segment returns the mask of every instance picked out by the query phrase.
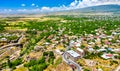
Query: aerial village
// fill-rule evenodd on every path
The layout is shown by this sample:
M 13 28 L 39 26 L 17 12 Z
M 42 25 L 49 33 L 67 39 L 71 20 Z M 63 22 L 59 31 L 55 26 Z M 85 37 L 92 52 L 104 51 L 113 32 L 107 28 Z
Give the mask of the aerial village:
M 120 24 L 117 24 L 113 26 L 112 25 L 113 29 L 107 30 L 102 29 L 106 27 L 108 28 L 106 29 L 110 28 L 104 25 L 99 28 L 92 30 L 90 29 L 95 27 L 90 27 L 97 25 L 92 25 L 91 21 L 93 22 L 100 21 L 104 20 L 107 17 L 100 17 L 96 16 L 92 17 L 91 16 L 87 16 L 88 20 L 82 18 L 84 18 L 83 16 L 79 21 L 79 18 L 77 17 L 71 19 L 71 18 L 67 16 L 67 17 L 64 16 L 65 18 L 57 16 L 48 17 L 38 18 L 32 21 L 26 23 L 26 19 L 22 18 L 22 22 L 21 23 L 21 19 L 14 23 L 8 23 L 6 24 L 10 26 L 9 28 L 14 28 L 13 27 L 13 25 L 15 25 L 20 28 L 22 25 L 21 29 L 14 30 L 13 29 L 11 33 L 5 32 L 0 33 L 0 70 L 3 71 L 31 71 L 58 71 L 116 71 L 120 68 L 119 63 L 120 65 Z M 78 30 L 78 24 L 74 26 L 72 24 L 77 22 L 80 21 L 80 23 L 86 22 L 91 24 L 87 24 L 89 28 L 87 28 L 81 29 L 84 31 Z M 83 28 L 85 23 L 83 24 L 79 24 L 79 27 Z M 76 34 L 80 32 L 85 34 L 76 35 L 72 35 L 75 33 Z M 118 18 L 116 18 L 115 21 L 118 21 Z M 113 18 L 109 17 L 107 18 L 111 19 Z M 59 22 L 61 24 L 55 24 Z M 52 19 L 55 17 L 57 19 Z M 7 27 L 7 29 L 4 30 L 7 31 L 8 29 Z M 50 24 L 52 23 L 54 22 L 54 24 Z M 93 19 L 94 17 L 94 20 L 90 20 Z M 53 22 L 51 22 L 50 21 L 52 20 Z M 18 25 L 14 24 L 17 23 Z M 34 21 L 38 20 L 37 21 L 37 22 Z M 47 20 L 50 20 L 49 22 Z M 67 25 L 70 24 L 72 25 Z M 61 27 L 63 28 L 58 28 Z M 76 29 L 71 29 L 74 28 Z M 68 29 L 70 30 L 65 30 Z M 77 33 L 75 32 L 78 31 Z M 62 68 L 60 67 L 63 66 Z

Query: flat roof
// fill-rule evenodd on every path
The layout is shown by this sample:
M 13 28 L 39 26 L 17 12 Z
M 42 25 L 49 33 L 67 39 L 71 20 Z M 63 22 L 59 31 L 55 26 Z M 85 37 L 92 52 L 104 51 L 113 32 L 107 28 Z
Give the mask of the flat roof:
M 78 53 L 72 50 L 70 50 L 66 52 L 69 53 L 71 56 L 76 57 L 80 56 Z

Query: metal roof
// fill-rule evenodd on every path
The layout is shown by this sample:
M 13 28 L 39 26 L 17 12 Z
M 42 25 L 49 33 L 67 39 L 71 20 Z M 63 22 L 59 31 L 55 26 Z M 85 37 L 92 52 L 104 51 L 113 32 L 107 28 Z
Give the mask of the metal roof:
M 72 56 L 75 57 L 79 57 L 80 55 L 76 52 L 72 50 L 68 50 L 70 51 L 66 51 Z

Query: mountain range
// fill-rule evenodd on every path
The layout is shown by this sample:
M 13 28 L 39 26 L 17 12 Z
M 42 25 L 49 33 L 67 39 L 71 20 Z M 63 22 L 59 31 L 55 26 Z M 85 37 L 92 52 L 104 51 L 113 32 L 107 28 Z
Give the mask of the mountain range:
M 94 13 L 92 14 L 97 13 L 107 13 L 120 14 L 120 5 L 100 5 L 98 6 L 94 6 L 83 8 L 76 9 L 70 10 L 66 10 L 54 12 L 41 12 L 27 13 L 23 13 L 25 12 L 19 13 L 15 13 L 17 12 L 12 13 L 13 16 L 13 14 L 18 15 L 23 15 L 21 14 L 26 15 L 35 15 L 38 14 L 36 15 L 41 14 L 39 15 L 47 14 L 47 15 L 51 14 L 49 15 L 54 14 L 52 15 L 57 14 L 68 14 L 75 13 L 73 14 L 77 13 L 75 14 L 80 13 Z M 5 16 L 6 14 L 0 14 L 1 16 Z M 7 14 L 9 17 L 9 15 L 11 13 Z
M 119 13 L 120 11 L 120 5 L 101 5 L 99 6 L 95 6 L 84 8 L 74 10 L 70 10 L 73 11 L 86 12 L 115 12 Z

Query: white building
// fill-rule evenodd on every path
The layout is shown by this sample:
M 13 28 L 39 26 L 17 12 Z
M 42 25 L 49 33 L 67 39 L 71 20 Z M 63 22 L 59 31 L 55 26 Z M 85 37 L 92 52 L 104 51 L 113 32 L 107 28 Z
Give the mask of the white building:
M 94 52 L 95 50 L 91 47 L 89 47 L 88 50 L 90 52 Z
M 103 48 L 98 50 L 96 51 L 98 52 L 106 52 L 107 50 Z
M 120 48 L 116 49 L 113 49 L 114 52 L 120 52 Z
M 76 52 L 72 50 L 68 50 L 70 51 L 67 51 L 67 57 L 75 61 L 79 59 L 80 58 L 80 54 L 79 54 Z
M 55 52 L 61 55 L 64 53 L 59 50 L 57 49 L 56 48 Z
M 7 42 L 7 38 L 1 38 L 0 41 Z
M 101 57 L 105 59 L 115 58 L 114 57 L 114 55 L 112 54 L 106 54 L 106 53 L 101 56 Z
M 77 48 L 77 53 L 79 53 L 82 58 L 84 55 L 85 54 L 83 49 Z

